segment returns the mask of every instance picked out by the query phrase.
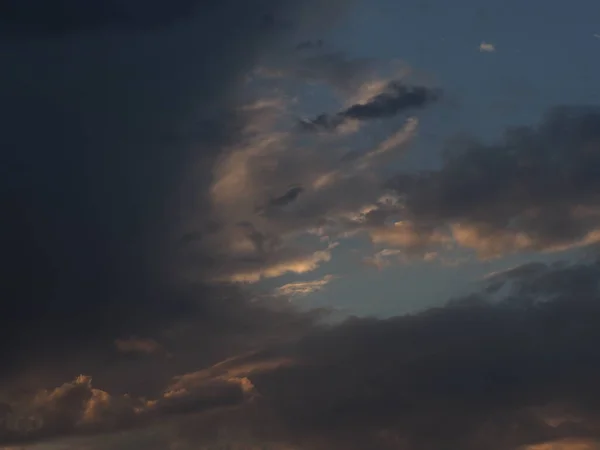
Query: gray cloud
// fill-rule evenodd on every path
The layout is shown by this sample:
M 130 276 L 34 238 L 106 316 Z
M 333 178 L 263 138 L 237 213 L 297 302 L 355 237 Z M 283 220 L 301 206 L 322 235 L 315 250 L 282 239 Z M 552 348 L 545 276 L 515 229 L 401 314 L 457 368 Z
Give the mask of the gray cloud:
M 452 235 L 459 245 L 472 248 L 484 256 L 497 256 L 504 253 L 527 250 L 554 250 L 597 242 L 600 219 L 598 204 L 600 191 L 598 167 L 600 167 L 600 110 L 596 106 L 553 107 L 538 125 L 517 127 L 507 130 L 503 141 L 493 144 L 486 144 L 470 139 L 457 141 L 448 149 L 441 169 L 418 174 L 401 174 L 389 184 L 403 199 L 404 212 L 401 217 L 415 226 Z

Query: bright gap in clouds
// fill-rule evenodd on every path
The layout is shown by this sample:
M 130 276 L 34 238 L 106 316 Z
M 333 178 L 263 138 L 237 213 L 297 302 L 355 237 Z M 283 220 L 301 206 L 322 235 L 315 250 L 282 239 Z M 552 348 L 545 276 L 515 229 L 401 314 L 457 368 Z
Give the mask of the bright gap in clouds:
M 387 315 L 419 309 L 469 288 L 468 280 L 540 253 L 551 254 L 596 243 L 600 236 L 596 228 L 597 212 L 591 204 L 580 211 L 567 206 L 566 227 L 584 213 L 591 221 L 588 226 L 569 237 L 548 234 L 553 230 L 536 229 L 543 215 L 552 214 L 514 196 L 520 176 L 515 174 L 522 158 L 533 157 L 520 139 L 543 143 L 559 122 L 575 130 L 590 112 L 583 108 L 551 110 L 536 124 L 514 133 L 510 130 L 493 145 L 468 136 L 446 144 L 446 154 L 436 169 L 418 170 L 404 163 L 421 134 L 428 134 L 419 121 L 420 115 L 447 106 L 444 92 L 418 71 L 404 63 L 349 56 L 323 44 L 294 53 L 273 67 L 261 64 L 244 86 L 251 100 L 237 109 L 245 123 L 238 141 L 226 150 L 215 167 L 211 195 L 215 221 L 222 227 L 207 238 L 226 263 L 223 270 L 210 275 L 215 282 L 259 283 L 276 294 L 296 288 L 321 305 L 327 306 L 327 291 L 337 283 L 319 284 L 328 277 L 355 278 L 351 275 L 376 270 L 398 270 L 401 280 L 395 288 L 417 301 L 395 309 L 389 305 L 358 307 L 365 314 Z M 490 188 L 498 205 L 484 205 L 468 184 L 496 177 L 498 182 Z M 567 130 L 564 138 L 558 137 L 556 152 L 565 152 L 570 138 Z M 494 156 L 492 149 L 499 144 L 500 148 L 516 148 L 516 153 Z M 435 288 L 421 289 L 430 273 L 437 273 Z M 474 204 L 464 209 L 460 196 L 474 195 Z M 365 286 L 377 279 L 377 275 L 360 275 Z M 327 92 L 323 102 L 310 97 L 313 92 Z M 581 139 L 581 146 L 595 134 L 591 128 Z M 410 284 L 417 279 L 417 291 L 397 286 Z M 463 173 L 462 165 L 474 164 L 473 173 Z M 493 217 L 495 207 L 504 209 L 502 218 Z M 494 173 L 504 169 L 504 180 Z M 349 286 L 357 283 L 356 279 L 344 282 Z M 463 208 L 457 214 L 451 208 Z M 504 202 L 514 204 L 505 209 Z

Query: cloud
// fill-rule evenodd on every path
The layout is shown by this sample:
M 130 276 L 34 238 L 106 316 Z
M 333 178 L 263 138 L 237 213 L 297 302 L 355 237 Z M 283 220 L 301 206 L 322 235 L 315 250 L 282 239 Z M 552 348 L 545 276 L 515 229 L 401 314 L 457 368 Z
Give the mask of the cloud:
M 303 273 L 315 269 L 330 259 L 330 248 L 322 250 L 322 239 L 335 242 L 359 231 L 364 225 L 360 223 L 360 211 L 370 208 L 384 195 L 384 179 L 380 172 L 385 165 L 402 157 L 418 130 L 418 120 L 412 117 L 368 147 L 348 152 L 341 144 L 338 152 L 330 149 L 337 144 L 335 140 L 319 137 L 306 142 L 306 137 L 294 127 L 294 118 L 286 114 L 285 97 L 278 95 L 275 99 L 266 97 L 251 105 L 261 104 L 260 109 L 242 107 L 248 125 L 240 134 L 242 138 L 224 152 L 215 169 L 215 176 L 211 191 L 214 219 L 220 226 L 212 233 L 206 233 L 199 245 L 208 245 L 219 262 L 215 265 L 216 273 L 211 274 L 212 279 L 256 282 L 263 278 L 280 276 L 286 273 Z M 194 260 L 194 252 L 192 247 L 186 256 Z
M 270 206 L 281 207 L 286 205 L 292 202 L 301 194 L 304 189 L 300 186 L 296 186 L 291 188 L 284 194 L 278 197 L 272 199 L 269 203 Z
M 279 58 L 274 62 L 258 67 L 256 71 L 257 76 L 266 78 L 272 82 L 276 80 L 292 80 L 303 83 L 326 85 L 334 88 L 337 93 L 343 95 L 353 94 L 364 82 L 372 78 L 377 72 L 377 61 L 371 58 L 363 57 L 351 58 L 342 52 L 323 51 L 316 54 L 311 54 L 299 58 L 296 54 L 283 61 Z M 321 50 L 317 43 L 317 48 L 313 44 L 312 51 Z
M 438 100 L 440 96 L 440 91 L 421 86 L 407 86 L 399 81 L 390 81 L 383 91 L 370 98 L 363 103 L 356 103 L 334 115 L 322 114 L 311 120 L 304 120 L 299 123 L 305 131 L 329 131 L 334 130 L 349 120 L 356 120 L 361 121 L 392 117 L 396 115 L 416 108 L 420 108 Z
M 524 447 L 525 449 L 530 450 L 597 450 L 600 446 L 600 442 L 592 439 L 562 439 L 553 441 L 540 444 L 536 444 L 529 446 Z
M 272 252 L 261 257 L 256 257 L 242 258 L 236 262 L 232 262 L 223 274 L 220 270 L 214 280 L 224 282 L 228 281 L 233 282 L 242 282 L 251 283 L 256 282 L 264 278 L 272 278 L 291 273 L 296 274 L 302 274 L 316 270 L 322 264 L 330 261 L 332 257 L 331 251 L 337 244 L 333 244 L 322 250 L 313 251 L 309 249 L 291 248 L 282 248 L 281 250 Z
M 144 441 L 147 426 L 151 426 L 164 447 L 178 442 L 184 448 L 209 448 L 220 445 L 262 445 L 274 448 L 373 449 L 530 449 L 572 445 L 595 446 L 600 440 L 600 404 L 596 401 L 600 310 L 599 263 L 595 261 L 552 265 L 537 264 L 534 271 L 526 267 L 502 275 L 509 288 L 500 300 L 483 291 L 451 300 L 446 306 L 384 320 L 351 318 L 341 324 L 316 326 L 301 339 L 284 343 L 274 342 L 261 350 L 234 357 L 207 369 L 188 373 L 170 380 L 161 394 L 153 400 L 129 399 L 124 409 L 111 410 L 108 394 L 93 393 L 89 378 L 81 377 L 54 390 L 42 391 L 29 404 L 35 411 L 48 412 L 45 423 L 62 426 L 65 434 L 78 427 L 83 432 L 86 417 L 96 417 L 95 430 L 108 430 L 117 416 L 129 431 L 122 434 L 90 437 L 86 442 L 99 448 L 118 448 L 116 442 L 128 442 L 130 447 Z M 145 419 L 137 423 L 110 411 L 131 411 L 131 404 L 142 405 L 136 414 Z M 35 431 L 30 431 L 23 439 L 36 439 Z
M 268 71 L 265 66 L 245 82 L 246 102 L 235 110 L 241 126 L 235 130 L 236 140 L 224 148 L 214 168 L 210 194 L 212 227 L 205 218 L 192 218 L 189 225 L 205 231 L 185 233 L 198 238 L 182 250 L 182 259 L 191 262 L 189 277 L 199 277 L 192 266 L 197 259 L 195 248 L 210 252 L 213 271 L 208 275 L 211 280 L 253 282 L 290 273 L 306 273 L 329 261 L 329 251 L 318 249 L 323 241 L 334 242 L 357 235 L 365 227 L 360 223 L 363 212 L 374 206 L 386 193 L 383 173 L 387 166 L 405 155 L 419 128 L 418 117 L 407 117 L 402 124 L 393 123 L 376 132 L 357 118 L 364 114 L 356 105 L 365 105 L 369 108 L 394 108 L 399 106 L 383 104 L 406 101 L 394 97 L 401 88 L 392 80 L 408 74 L 406 65 L 391 61 L 385 70 L 376 71 L 374 65 L 360 75 L 347 66 L 345 57 L 332 58 L 332 54 L 323 54 L 312 72 L 297 72 L 298 67 L 284 59 L 282 66 L 271 65 Z M 317 82 L 333 94 L 332 99 L 351 115 L 335 133 L 303 134 L 297 125 L 298 109 L 311 106 L 303 101 L 305 91 Z M 340 79 L 329 79 L 329 62 L 340 69 Z M 341 88 L 340 80 L 347 75 L 354 81 Z M 313 245 L 316 237 L 320 244 Z
M 316 280 L 300 282 L 289 283 L 279 287 L 275 291 L 277 295 L 280 295 L 293 298 L 294 297 L 308 295 L 319 291 L 336 278 L 332 275 L 327 275 L 322 278 Z
M 488 53 L 497 51 L 494 45 L 490 43 L 482 42 L 479 47 L 480 52 L 488 52 Z
M 206 198 L 211 181 L 211 170 L 221 151 L 237 139 L 245 121 L 237 111 L 245 76 L 276 46 L 298 42 L 295 33 L 307 27 L 316 32 L 313 3 L 263 0 L 212 2 L 198 6 L 198 14 L 189 14 L 185 2 L 38 2 L 31 0 L 22 2 L 1 2 L 2 30 L 10 19 L 9 34 L 0 36 L 0 44 L 10 70 L 0 74 L 0 113 L 8 130 L 0 137 L 0 147 L 5 148 L 0 185 L 0 201 L 4 207 L 0 230 L 2 237 L 0 331 L 0 399 L 10 398 L 11 394 L 56 385 L 81 373 L 91 373 L 104 390 L 153 391 L 173 373 L 218 360 L 272 335 L 288 319 L 301 327 L 302 316 L 252 303 L 245 293 L 204 282 L 214 270 L 212 248 L 197 249 L 193 283 L 180 276 L 190 269 L 175 255 L 180 246 L 193 245 L 198 239 L 183 243 L 181 237 L 191 211 L 209 222 L 210 205 Z M 174 355 L 167 369 L 157 359 L 118 351 L 115 340 L 123 346 L 132 335 L 162 343 Z M 117 5 L 134 10 L 135 27 L 127 21 L 124 32 L 113 8 Z M 266 12 L 277 19 L 294 21 L 294 28 L 260 26 Z M 328 18 L 342 13 L 345 6 L 343 0 L 321 9 Z M 300 268 L 299 255 L 293 254 L 287 267 Z M 156 17 L 159 27 L 147 26 Z M 167 24 L 175 16 L 186 19 Z M 60 32 L 60 39 L 47 35 Z
M 502 141 L 494 144 L 486 144 L 467 139 L 456 143 L 448 149 L 440 169 L 422 173 L 397 175 L 389 185 L 402 200 L 394 213 L 408 226 L 422 231 L 421 240 L 432 239 L 434 244 L 443 242 L 434 236 L 442 235 L 461 247 L 474 250 L 483 259 L 520 251 L 558 251 L 578 246 L 590 245 L 598 241 L 600 224 L 597 206 L 599 193 L 596 169 L 600 152 L 600 112 L 597 107 L 572 106 L 552 108 L 538 125 L 517 127 L 507 130 Z M 413 241 L 399 242 L 398 247 L 410 246 Z M 395 230 L 387 228 L 386 233 L 391 235 Z
M 161 345 L 153 339 L 130 338 L 128 339 L 119 339 L 115 340 L 115 344 L 117 348 L 120 352 L 127 353 L 143 353 L 150 354 L 163 351 L 163 349 Z

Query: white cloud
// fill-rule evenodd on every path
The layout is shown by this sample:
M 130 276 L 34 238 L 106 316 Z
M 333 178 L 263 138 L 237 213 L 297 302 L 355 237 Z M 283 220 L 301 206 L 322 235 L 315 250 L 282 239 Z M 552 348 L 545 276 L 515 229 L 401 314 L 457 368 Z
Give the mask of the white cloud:
M 485 42 L 486 41 L 482 41 L 479 47 L 480 52 L 495 52 L 496 50 L 494 44 Z

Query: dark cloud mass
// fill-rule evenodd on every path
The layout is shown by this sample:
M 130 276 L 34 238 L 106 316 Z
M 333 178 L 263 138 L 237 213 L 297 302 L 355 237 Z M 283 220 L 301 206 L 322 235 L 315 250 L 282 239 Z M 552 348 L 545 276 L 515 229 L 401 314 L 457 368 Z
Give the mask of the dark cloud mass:
M 364 103 L 357 103 L 334 115 L 322 114 L 312 120 L 304 120 L 300 122 L 301 127 L 308 131 L 323 131 L 334 130 L 347 121 L 352 119 L 362 121 L 391 117 L 410 110 L 423 107 L 438 100 L 442 94 L 439 90 L 421 86 L 407 86 L 399 81 L 391 81 L 382 92 L 369 99 Z
M 291 188 L 284 194 L 278 197 L 274 198 L 269 202 L 270 206 L 279 207 L 284 206 L 294 201 L 301 194 L 304 189 L 300 186 L 296 186 Z
M 138 2 L 50 1 L 0 2 L 1 30 L 0 46 L 5 68 L 0 76 L 0 116 L 2 120 L 0 179 L 0 202 L 3 206 L 0 233 L 2 244 L 0 298 L 0 380 L 9 392 L 9 380 L 17 380 L 20 387 L 42 382 L 54 386 L 58 378 L 118 364 L 114 340 L 135 337 L 168 340 L 182 333 L 181 317 L 189 328 L 195 319 L 203 337 L 194 342 L 203 358 L 211 359 L 246 332 L 269 330 L 273 312 L 264 312 L 239 295 L 196 284 L 182 284 L 172 276 L 177 272 L 170 249 L 180 236 L 176 230 L 190 206 L 180 193 L 185 188 L 207 191 L 213 160 L 236 127 L 235 120 L 222 121 L 232 106 L 237 87 L 259 57 L 291 31 L 267 29 L 261 24 L 264 14 L 310 22 L 306 13 L 308 4 L 273 0 L 204 2 L 200 13 L 191 7 L 198 2 Z M 125 8 L 143 26 L 157 20 L 164 28 L 140 31 L 128 21 L 129 34 L 113 30 L 124 21 Z M 195 197 L 193 206 L 200 216 L 208 214 L 206 200 Z M 209 133 L 190 132 L 195 123 L 214 122 Z M 192 187 L 184 185 L 191 166 L 199 168 Z M 169 337 L 157 336 L 169 328 Z M 194 268 L 201 277 L 202 264 Z M 56 32 L 60 38 L 46 36 Z M 182 19 L 166 27 L 175 18 Z
M 176 0 L 169 2 L 161 0 L 142 1 L 136 0 L 95 0 L 84 2 L 69 0 L 42 1 L 37 0 L 4 0 L 0 5 L 0 35 L 43 36 L 62 35 L 74 32 L 96 29 L 110 28 L 119 29 L 147 29 L 169 25 L 174 21 L 189 18 L 199 4 L 198 0 Z M 212 8 L 214 1 L 203 1 L 203 8 Z
M 600 351 L 597 345 L 600 334 L 599 262 L 573 264 L 531 265 L 494 276 L 479 294 L 452 300 L 445 306 L 420 313 L 383 320 L 354 318 L 340 325 L 319 327 L 294 344 L 285 344 L 227 361 L 208 370 L 189 374 L 174 380 L 159 400 L 145 404 L 130 398 L 108 398 L 91 387 L 91 381 L 84 377 L 38 396 L 36 401 L 23 410 L 36 412 L 32 418 L 50 414 L 54 419 L 36 431 L 22 431 L 13 441 L 34 439 L 47 433 L 88 432 L 117 427 L 141 427 L 160 417 L 169 425 L 170 442 L 180 442 L 183 449 L 203 448 L 235 442 L 243 446 L 255 442 L 275 448 L 346 449 L 510 449 L 562 439 L 600 439 L 600 407 L 597 380 L 600 375 Z M 488 287 L 500 283 L 505 287 L 501 299 L 490 294 Z M 132 412 L 136 405 L 145 412 Z
M 307 338 L 290 350 L 301 364 L 271 372 L 253 379 L 255 386 L 276 409 L 276 416 L 282 417 L 302 434 L 327 434 L 343 441 L 339 448 L 360 448 L 367 441 L 372 443 L 369 448 L 452 449 L 505 449 L 567 437 L 598 437 L 597 421 L 600 405 L 596 400 L 596 381 L 600 367 L 600 353 L 596 344 L 600 317 L 599 264 L 595 263 L 557 267 L 540 265 L 534 273 L 526 271 L 506 274 L 504 281 L 510 285 L 506 295 L 497 302 L 483 294 L 454 300 L 445 307 L 387 320 L 357 319 Z

